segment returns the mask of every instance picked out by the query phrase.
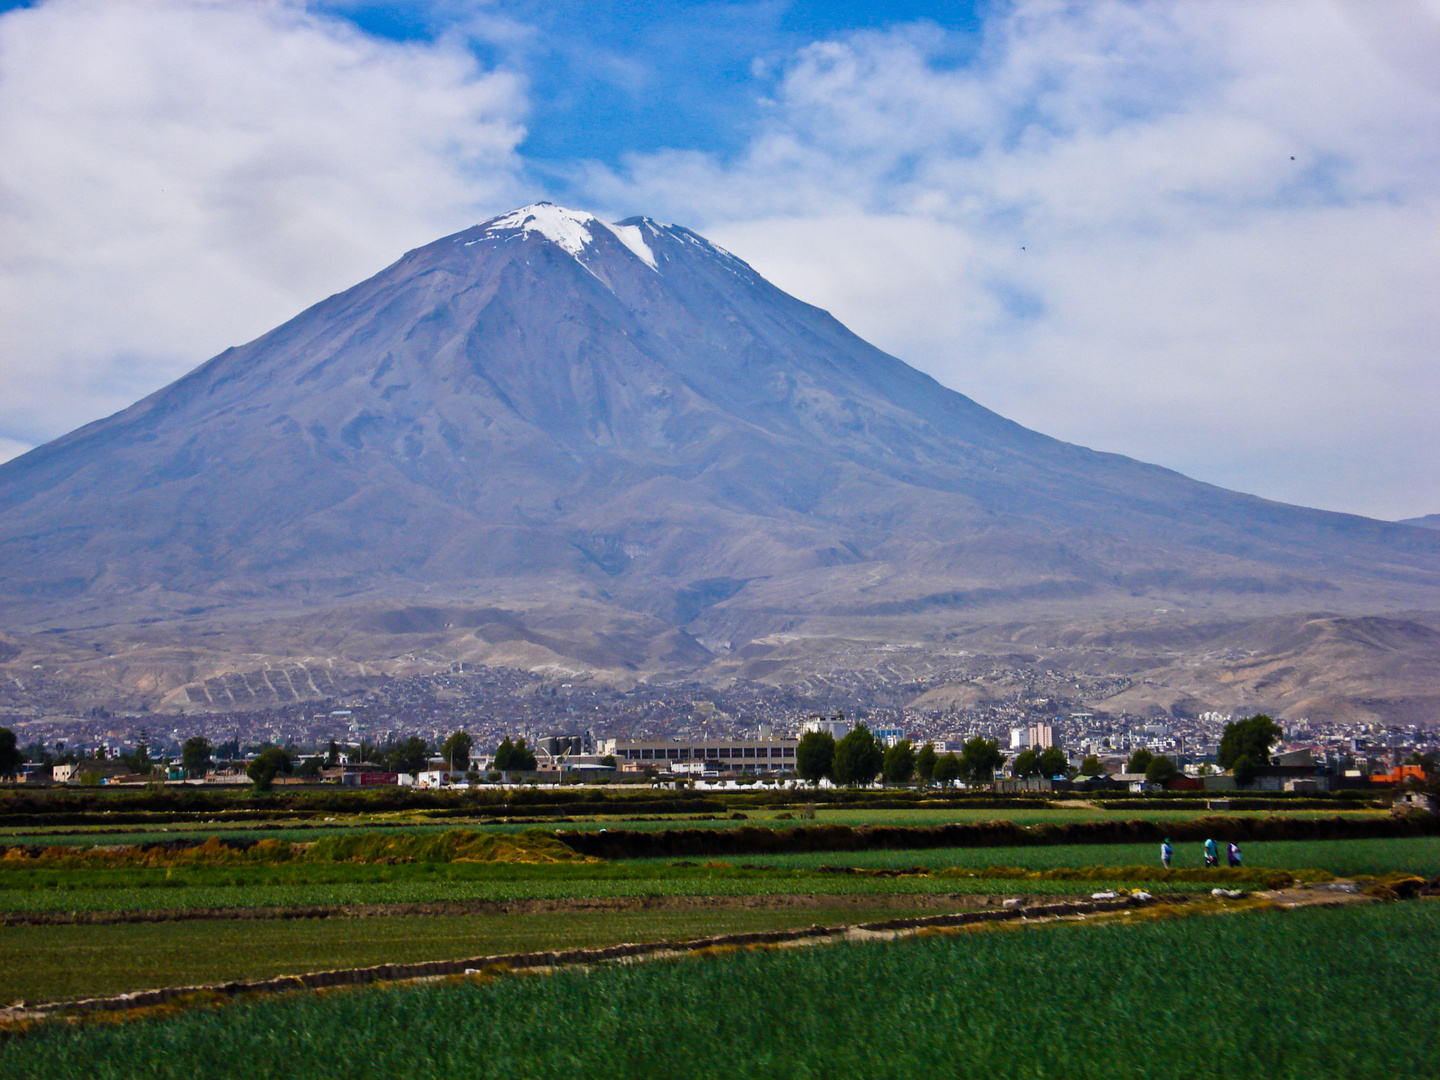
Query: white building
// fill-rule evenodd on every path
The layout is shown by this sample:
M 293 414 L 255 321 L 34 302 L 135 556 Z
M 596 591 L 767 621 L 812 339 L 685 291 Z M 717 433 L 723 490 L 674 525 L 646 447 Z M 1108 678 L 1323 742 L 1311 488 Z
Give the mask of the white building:
M 701 763 L 705 771 L 728 772 L 794 772 L 797 739 L 771 737 L 757 739 L 710 737 L 686 740 L 613 738 L 602 740 L 599 747 L 602 755 L 613 755 L 621 768 L 653 766 L 657 771 L 668 771 L 672 763 Z
M 838 741 L 851 730 L 852 726 L 844 717 L 843 713 L 837 712 L 833 714 L 820 714 L 809 717 L 801 727 L 799 732 L 800 736 L 813 732 L 828 733 Z

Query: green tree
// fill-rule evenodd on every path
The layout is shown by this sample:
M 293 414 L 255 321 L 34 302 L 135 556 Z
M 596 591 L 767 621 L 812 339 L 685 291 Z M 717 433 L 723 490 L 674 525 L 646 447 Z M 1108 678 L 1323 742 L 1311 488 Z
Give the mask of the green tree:
M 964 743 L 960 754 L 961 778 L 968 784 L 980 784 L 987 783 L 993 778 L 994 772 L 1004 764 L 1005 756 L 1000 752 L 998 742 L 977 736 Z
M 0 777 L 11 780 L 18 772 L 20 767 L 24 762 L 24 755 L 18 750 L 16 734 L 10 729 L 6 728 L 0 728 Z
M 917 753 L 915 759 L 915 771 L 922 781 L 928 783 L 932 780 L 938 757 L 933 742 L 926 742 Z
M 618 769 L 618 764 L 614 755 L 606 754 L 599 759 L 599 764 L 611 769 Z
M 47 767 L 54 765 L 54 758 L 45 748 L 44 744 L 38 740 L 22 748 L 22 761 L 35 762 Z
M 326 764 L 323 756 L 316 755 L 307 758 L 296 768 L 296 775 L 309 779 L 318 778 Z
M 120 754 L 121 759 L 133 773 L 147 775 L 153 771 L 154 764 L 148 753 L 148 747 L 143 742 L 138 745 L 134 751 Z
M 469 766 L 469 759 L 473 743 L 470 735 L 463 731 L 456 731 L 445 740 L 441 748 L 441 754 L 451 769 L 467 770 Z
M 882 774 L 886 783 L 906 783 L 915 776 L 916 756 L 909 739 L 901 739 L 893 746 L 885 750 L 882 759 Z
M 811 731 L 803 735 L 796 748 L 796 770 L 799 777 L 815 786 L 824 778 L 833 778 L 836 744 L 834 737 L 829 732 L 819 731 Z
M 1246 784 L 1252 780 L 1257 770 L 1270 764 L 1270 748 L 1284 735 L 1282 730 L 1269 715 L 1258 714 L 1247 719 L 1227 724 L 1218 749 L 1217 760 L 1221 767 L 1232 770 L 1238 784 Z
M 1015 776 L 1022 779 L 1028 779 L 1037 777 L 1041 775 L 1040 754 L 1036 749 L 1031 748 L 1022 751 L 1016 756 L 1012 764 L 1012 771 Z
M 427 740 L 417 736 L 411 736 L 393 745 L 385 756 L 385 762 L 389 772 L 416 774 L 424 770 L 428 763 L 429 747 Z
M 186 740 L 182 747 L 181 756 L 182 766 L 187 777 L 203 777 L 210 764 L 213 747 L 205 737 L 196 736 Z
M 1041 776 L 1047 778 L 1053 778 L 1067 775 L 1068 760 L 1062 749 L 1056 746 L 1045 748 L 1038 756 L 1037 765 Z
M 1144 773 L 1152 761 L 1154 757 L 1151 751 L 1144 747 L 1140 747 L 1133 752 L 1128 762 L 1126 772 L 1131 773 Z
M 521 772 L 534 771 L 538 765 L 536 755 L 527 746 L 523 738 L 514 743 L 507 736 L 496 750 L 493 767 L 504 773 L 514 771 Z
M 837 783 L 847 786 L 870 784 L 883 767 L 883 752 L 873 735 L 864 724 L 860 723 L 835 743 L 834 764 L 834 778 Z
M 1080 775 L 1087 776 L 1099 776 L 1104 775 L 1104 769 L 1096 755 L 1092 754 L 1086 756 L 1082 761 L 1079 768 Z
M 273 785 L 274 778 L 281 773 L 290 774 L 294 768 L 290 755 L 286 750 L 277 747 L 273 747 L 262 752 L 247 766 L 247 775 L 253 782 L 257 791 L 269 791 Z
M 947 786 L 960 778 L 962 770 L 960 759 L 954 752 L 947 752 L 936 760 L 933 776 L 934 781 Z
M 1157 784 L 1165 784 L 1179 777 L 1181 772 L 1169 756 L 1160 755 L 1153 758 L 1146 768 L 1145 773 L 1147 782 Z

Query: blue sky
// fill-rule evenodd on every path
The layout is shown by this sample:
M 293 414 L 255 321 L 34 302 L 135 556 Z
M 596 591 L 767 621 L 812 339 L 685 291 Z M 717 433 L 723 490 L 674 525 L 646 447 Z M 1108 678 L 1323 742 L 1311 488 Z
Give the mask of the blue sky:
M 671 148 L 730 153 L 740 150 L 754 130 L 758 104 L 774 83 L 773 74 L 789 54 L 811 42 L 861 29 L 880 29 L 924 20 L 962 34 L 976 35 L 983 21 L 977 4 L 900 1 L 887 3 L 751 2 L 686 3 L 643 0 L 546 3 L 530 1 L 482 8 L 530 30 L 522 41 L 477 41 L 477 52 L 492 64 L 521 63 L 533 85 L 529 131 L 521 150 L 538 163 L 590 158 L 616 165 L 625 154 Z M 396 40 L 433 40 L 464 22 L 465 9 L 422 3 L 340 4 L 330 9 L 373 34 Z
M 406 249 L 541 197 L 618 218 L 640 212 L 700 229 L 798 296 L 827 308 L 868 339 L 1008 417 L 1065 439 L 1167 465 L 1206 481 L 1293 502 L 1394 518 L 1440 511 L 1440 252 L 1440 0 L 1007 0 L 990 3 L 681 3 L 279 0 L 0 0 L 0 458 L 110 412 L 386 265 Z

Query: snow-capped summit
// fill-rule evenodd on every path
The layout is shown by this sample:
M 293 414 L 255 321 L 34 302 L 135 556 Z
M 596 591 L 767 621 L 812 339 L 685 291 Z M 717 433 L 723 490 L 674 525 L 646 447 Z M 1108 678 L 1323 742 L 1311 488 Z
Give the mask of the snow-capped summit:
M 587 212 L 570 210 L 544 201 L 508 212 L 479 225 L 485 236 L 518 232 L 523 236 L 534 232 L 551 241 L 576 258 L 582 258 L 594 240 L 596 229 L 605 229 L 652 269 L 657 269 L 655 255 L 644 240 L 644 228 L 654 229 L 653 224 L 642 218 L 642 224 L 626 225 L 612 225 Z M 481 240 L 469 240 L 466 244 L 475 244 Z

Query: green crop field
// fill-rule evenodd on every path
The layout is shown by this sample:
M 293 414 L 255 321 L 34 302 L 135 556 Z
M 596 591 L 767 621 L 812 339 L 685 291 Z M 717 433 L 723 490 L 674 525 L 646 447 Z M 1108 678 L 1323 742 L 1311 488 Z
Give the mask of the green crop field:
M 1068 807 L 959 809 L 933 808 L 903 809 L 858 809 L 818 807 L 814 819 L 796 819 L 790 810 L 745 808 L 741 819 L 723 815 L 647 815 L 621 814 L 542 818 L 537 822 L 551 828 L 559 821 L 565 828 L 586 831 L 622 826 L 628 830 L 689 829 L 727 829 L 745 825 L 780 828 L 811 824 L 878 825 L 914 827 L 1005 820 L 1020 825 L 1129 820 L 1170 821 L 1189 820 L 1208 814 L 1241 817 L 1266 816 L 1270 811 L 1209 811 L 1200 803 L 1171 809 L 1106 810 Z M 353 831 L 409 833 L 437 832 L 461 826 L 500 832 L 517 832 L 536 827 L 537 819 L 498 820 L 492 817 L 433 817 L 422 811 L 344 816 L 330 822 L 298 819 L 260 822 L 197 822 L 168 825 L 135 825 L 100 827 L 0 828 L 0 844 L 31 845 L 141 844 L 189 839 L 263 837 L 294 842 L 307 842 L 332 833 Z M 1389 811 L 1351 808 L 1339 803 L 1331 810 L 1283 810 L 1286 817 L 1384 818 Z
M 927 826 L 1005 820 L 1021 825 L 1048 824 L 1065 824 L 1074 822 L 1139 820 L 1156 821 L 1192 820 L 1207 815 L 1246 817 L 1266 816 L 1270 811 L 1229 810 L 1208 811 L 1203 802 L 1197 801 L 1171 809 L 1136 809 L 1112 810 L 1058 806 L 1033 809 L 834 809 L 823 807 L 816 810 L 816 822 L 855 826 L 872 825 Z M 1385 817 L 1388 810 L 1354 809 L 1341 804 L 1326 810 L 1283 810 L 1285 817 Z
M 936 868 L 957 866 L 981 869 L 992 865 L 1036 870 L 1101 866 L 1158 865 L 1158 844 L 1125 844 L 1073 845 L 806 853 L 746 856 L 735 859 L 754 866 L 801 869 L 826 865 L 884 868 L 923 866 Z M 1259 841 L 1242 844 L 1244 866 L 1260 868 L 1321 869 L 1340 877 L 1357 874 L 1381 875 L 1400 870 L 1431 877 L 1440 876 L 1440 837 L 1357 839 L 1308 841 Z M 1176 845 L 1175 867 L 1201 867 L 1204 863 L 1200 844 Z
M 182 908 L 280 907 L 553 899 L 698 896 L 971 894 L 1014 894 L 1019 887 L 1014 882 L 959 878 L 875 878 L 810 874 L 718 873 L 671 876 L 595 877 L 507 877 L 376 880 L 315 884 L 197 884 L 167 887 L 163 880 L 152 887 L 69 887 L 61 889 L 0 889 L 0 911 L 15 912 L 137 911 Z M 1067 896 L 1105 887 L 1107 882 L 1026 881 L 1023 892 Z M 1210 885 L 1171 885 L 1174 889 L 1205 891 Z
M 354 1076 L 635 1077 L 747 1078 L 956 1076 L 1001 1080 L 1054 1076 L 1086 1080 L 1159 1080 L 1250 1076 L 1289 1080 L 1389 1078 L 1420 1073 L 1440 1057 L 1440 966 L 1424 961 L 1440 952 L 1440 903 L 1414 903 L 979 931 L 890 942 L 762 951 L 526 977 L 266 999 L 149 1022 L 43 1030 L 0 1045 L 0 1073 L 13 1080 L 153 1076 L 305 1079 Z
M 1037 870 L 1102 866 L 1157 865 L 1155 845 L 1126 844 L 838 852 L 742 856 L 711 863 L 632 859 L 600 863 L 526 864 L 507 863 L 419 862 L 398 864 L 313 862 L 162 867 L 31 868 L 23 862 L 0 866 L 0 912 L 112 911 L 184 908 L 377 904 L 557 898 L 706 895 L 728 896 L 801 894 L 864 895 L 1013 892 L 1018 886 L 984 879 L 915 877 L 882 879 L 819 873 L 820 866 L 876 868 L 1014 867 Z M 1339 876 L 1407 871 L 1429 877 L 1440 875 L 1440 837 L 1382 839 L 1260 842 L 1244 845 L 1245 863 L 1252 868 L 1319 869 Z M 1032 882 L 1026 891 L 1056 894 L 1080 892 L 1072 882 Z M 1176 867 L 1199 867 L 1200 855 L 1195 845 L 1177 850 Z
M 780 908 L 707 908 L 675 910 L 546 911 L 512 915 L 404 916 L 356 919 L 234 920 L 98 925 L 14 926 L 0 931 L 0 1005 L 115 994 L 155 987 L 247 980 L 336 968 L 697 937 L 815 925 L 833 925 L 935 913 L 946 909 L 884 902 L 883 898 L 838 906 L 832 903 Z

